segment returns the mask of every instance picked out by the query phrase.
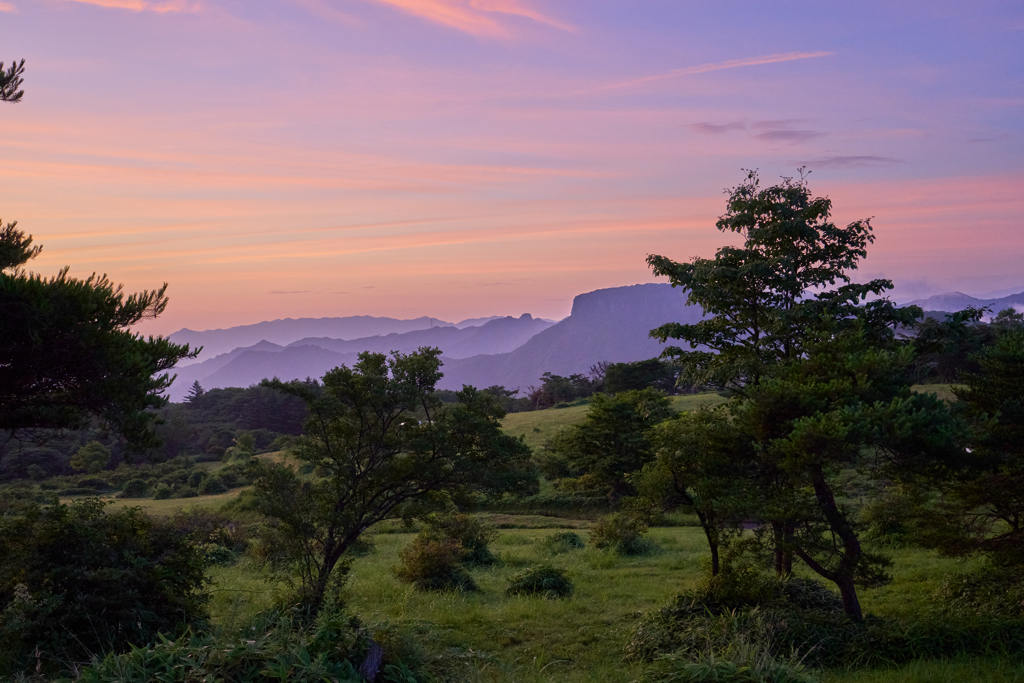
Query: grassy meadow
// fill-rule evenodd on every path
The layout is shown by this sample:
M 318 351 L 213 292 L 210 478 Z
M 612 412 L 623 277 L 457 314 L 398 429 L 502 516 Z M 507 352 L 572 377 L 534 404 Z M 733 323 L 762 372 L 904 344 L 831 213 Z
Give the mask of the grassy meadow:
M 354 561 L 344 593 L 349 609 L 382 638 L 412 638 L 433 670 L 450 680 L 509 682 L 553 681 L 626 683 L 639 680 L 644 666 L 626 662 L 623 648 L 643 613 L 664 606 L 680 591 L 696 586 L 707 552 L 702 531 L 694 526 L 655 527 L 648 534 L 659 550 L 644 557 L 625 557 L 590 547 L 551 555 L 541 541 L 559 529 L 575 529 L 584 539 L 593 523 L 587 517 L 484 513 L 479 515 L 500 531 L 491 548 L 500 561 L 494 566 L 471 570 L 479 592 L 422 592 L 397 579 L 392 570 L 414 534 L 393 522 L 369 531 L 374 550 Z M 933 594 L 946 574 L 970 570 L 971 563 L 916 549 L 882 550 L 894 558 L 893 584 L 860 592 L 865 613 L 883 617 L 914 619 L 934 612 Z M 889 669 L 817 672 L 822 683 L 1024 683 L 1024 662 L 995 659 L 918 661 Z M 212 615 L 214 624 L 233 630 L 258 611 L 272 606 L 284 588 L 271 573 L 245 558 L 233 566 L 212 569 Z M 547 562 L 566 570 L 576 589 L 570 599 L 554 600 L 532 597 L 505 597 L 509 576 L 526 567 Z M 558 431 L 585 418 L 587 405 L 508 415 L 503 422 L 505 430 L 536 448 Z M 219 507 L 237 497 L 243 488 L 221 494 L 183 499 L 114 499 L 114 507 L 137 506 L 151 514 L 167 515 L 192 506 Z M 720 395 L 709 393 L 672 398 L 677 411 L 723 401 Z M 914 388 L 954 400 L 949 385 L 922 385 Z M 208 463 L 204 465 L 215 472 L 221 463 Z M 671 516 L 678 523 L 687 524 L 683 516 Z M 269 457 L 285 458 L 284 452 Z

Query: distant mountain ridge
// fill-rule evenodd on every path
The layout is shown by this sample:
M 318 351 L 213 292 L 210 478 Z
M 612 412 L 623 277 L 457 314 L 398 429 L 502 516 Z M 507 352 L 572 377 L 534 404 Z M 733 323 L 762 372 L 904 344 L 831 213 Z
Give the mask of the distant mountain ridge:
M 1018 293 L 996 298 L 978 298 L 959 292 L 949 292 L 922 299 L 917 299 L 905 305 L 916 305 L 927 311 L 945 312 L 950 313 L 961 311 L 970 306 L 977 308 L 988 307 L 996 314 L 1001 310 L 1009 307 L 1024 308 L 1024 290 Z
M 702 319 L 702 310 L 685 304 L 685 294 L 667 284 L 646 284 L 593 291 L 575 297 L 571 315 L 556 324 L 527 315 L 492 319 L 482 325 L 459 329 L 452 325 L 352 340 L 312 337 L 296 340 L 285 346 L 267 341 L 240 347 L 198 363 L 175 369 L 178 375 L 169 393 L 172 400 L 180 402 L 197 379 L 205 389 L 233 386 L 245 387 L 272 376 L 285 380 L 321 377 L 327 370 L 342 364 L 352 365 L 361 350 L 410 352 L 423 345 L 442 348 L 444 366 L 439 388 L 459 389 L 464 383 L 483 388 L 496 384 L 523 390 L 537 384 L 545 371 L 563 375 L 588 372 L 591 366 L 601 361 L 624 362 L 647 359 L 659 355 L 664 346 L 649 337 L 649 330 L 668 322 L 692 323 Z
M 238 348 L 249 347 L 261 341 L 266 341 L 283 346 L 307 337 L 323 337 L 351 339 L 406 332 L 440 326 L 453 326 L 453 324 L 436 318 L 423 317 L 407 320 L 369 316 L 347 316 L 349 317 L 281 319 L 222 329 L 196 331 L 185 328 L 171 334 L 168 338 L 175 343 L 187 343 L 194 348 L 202 345 L 203 351 L 197 362 L 203 361 Z

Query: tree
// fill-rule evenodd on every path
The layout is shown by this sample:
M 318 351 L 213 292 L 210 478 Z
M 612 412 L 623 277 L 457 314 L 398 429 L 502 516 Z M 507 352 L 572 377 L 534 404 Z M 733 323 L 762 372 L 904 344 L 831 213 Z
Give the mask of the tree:
M 588 488 L 601 488 L 613 504 L 623 496 L 635 493 L 635 488 L 627 477 L 655 458 L 648 430 L 673 415 L 669 401 L 662 392 L 652 389 L 623 391 L 614 397 L 603 394 L 593 394 L 587 415 L 582 423 L 568 427 L 553 438 L 547 449 L 554 458 L 563 462 L 567 474 L 577 477 L 580 484 Z M 550 472 L 554 462 L 546 464 Z
M 746 454 L 739 457 L 755 495 L 746 496 L 746 514 L 762 523 L 757 536 L 768 539 L 777 573 L 790 574 L 794 555 L 840 589 L 848 615 L 855 619 L 863 618 L 854 583 L 882 581 L 885 561 L 863 551 L 853 515 L 838 502 L 849 494 L 841 475 L 846 468 L 865 467 L 895 475 L 937 454 L 958 455 L 956 434 L 943 405 L 933 397 L 910 394 L 912 348 L 897 338 L 896 327 L 911 325 L 922 313 L 915 307 L 899 309 L 887 299 L 866 300 L 893 287 L 888 279 L 855 284 L 850 276 L 874 239 L 869 220 L 856 221 L 841 229 L 830 221 L 831 200 L 811 195 L 804 175 L 761 190 L 756 173 L 749 172 L 745 181 L 732 190 L 717 228 L 743 236 L 742 246 L 719 248 L 714 258 L 681 263 L 654 254 L 647 258 L 654 271 L 687 291 L 689 302 L 703 307 L 707 318 L 693 325 L 670 323 L 650 332 L 653 337 L 686 341 L 691 351 L 669 346 L 663 355 L 675 358 L 689 381 L 730 391 L 732 424 L 740 432 Z M 737 457 L 716 447 L 706 458 Z
M 111 457 L 111 451 L 101 443 L 97 441 L 92 441 L 81 447 L 70 459 L 71 466 L 80 471 L 84 471 L 90 474 L 95 474 L 104 470 L 109 465 Z
M 9 68 L 5 72 L 3 62 L 0 62 L 0 101 L 3 101 L 15 103 L 20 102 L 24 94 L 24 90 L 17 90 L 23 82 L 22 74 L 24 73 L 24 58 L 19 62 L 12 62 Z
M 604 377 L 604 391 L 609 394 L 616 394 L 623 391 L 644 389 L 650 387 L 672 394 L 677 391 L 677 371 L 672 364 L 656 358 L 646 360 L 624 363 L 612 363 L 606 365 Z
M 39 253 L 41 247 L 32 246 L 32 239 L 9 222 L 0 232 L 0 320 L 4 321 L 0 328 L 0 430 L 21 439 L 43 430 L 79 428 L 96 419 L 101 427 L 123 435 L 135 451 L 157 444 L 151 428 L 155 416 L 150 410 L 168 402 L 162 395 L 174 378 L 166 373 L 179 359 L 194 357 L 198 352 L 160 337 L 143 338 L 129 329 L 141 320 L 159 316 L 167 306 L 166 285 L 157 290 L 128 295 L 104 276 L 92 275 L 83 280 L 69 277 L 67 267 L 51 278 L 25 272 L 22 266 Z
M 188 393 L 185 399 L 185 402 L 191 404 L 196 404 L 202 396 L 206 393 L 198 380 L 195 380 Z
M 943 495 L 938 510 L 927 518 L 925 542 L 951 555 L 985 554 L 997 564 L 1024 566 L 1024 329 L 1006 332 L 990 347 L 975 357 L 980 369 L 975 373 L 965 373 L 961 379 L 964 386 L 953 389 L 958 399 L 956 408 L 971 424 L 969 454 L 953 474 L 939 477 L 938 486 Z
M 326 373 L 320 387 L 298 382 L 267 381 L 263 384 L 303 398 L 309 409 L 306 431 L 294 453 L 299 460 L 317 467 L 323 478 L 302 480 L 291 466 L 258 460 L 253 463 L 254 487 L 263 512 L 279 523 L 287 553 L 299 570 L 301 598 L 313 612 L 318 611 L 338 583 L 336 568 L 366 529 L 381 520 L 418 515 L 454 501 L 468 502 L 476 496 L 535 491 L 538 483 L 530 459 L 530 450 L 521 440 L 502 434 L 499 421 L 505 414 L 492 397 L 471 387 L 463 387 L 456 405 L 445 406 L 432 394 L 441 375 L 440 349 L 424 348 L 410 354 L 361 353 L 354 367 L 341 366 Z
M 916 307 L 898 308 L 885 297 L 868 302 L 866 298 L 893 288 L 890 280 L 877 279 L 861 285 L 853 282 L 848 272 L 855 269 L 874 238 L 869 220 L 855 221 L 843 229 L 830 221 L 832 203 L 828 198 L 812 197 L 802 170 L 800 179 L 784 178 L 780 184 L 761 190 L 756 172 L 749 172 L 745 181 L 730 191 L 726 213 L 717 220 L 717 230 L 742 235 L 743 246 L 721 246 L 713 259 L 695 258 L 690 262 L 677 262 L 660 255 L 648 255 L 647 262 L 657 276 L 667 276 L 673 286 L 686 290 L 688 303 L 702 307 L 707 318 L 695 324 L 667 323 L 649 333 L 663 342 L 673 338 L 688 343 L 690 351 L 674 346 L 667 347 L 662 356 L 677 358 L 684 371 L 682 381 L 744 393 L 774 364 L 801 357 L 807 345 L 836 331 L 836 322 L 848 326 L 859 320 L 870 334 L 889 341 L 896 325 L 910 326 L 922 311 Z
M 735 428 L 724 405 L 715 408 L 703 407 L 691 412 L 683 413 L 656 426 L 652 431 L 651 439 L 655 447 L 656 459 L 644 467 L 639 487 L 641 493 L 647 500 L 667 508 L 680 507 L 696 515 L 707 539 L 711 556 L 711 575 L 718 575 L 721 567 L 720 546 L 731 530 L 739 530 L 743 511 L 749 508 L 749 502 L 742 498 L 753 475 L 750 471 L 749 450 L 741 432 Z

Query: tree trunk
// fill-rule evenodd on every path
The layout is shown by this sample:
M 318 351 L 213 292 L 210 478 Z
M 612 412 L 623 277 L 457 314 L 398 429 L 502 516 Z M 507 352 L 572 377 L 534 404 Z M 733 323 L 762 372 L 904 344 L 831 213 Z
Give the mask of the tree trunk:
M 852 619 L 856 621 L 863 621 L 863 615 L 857 594 L 852 574 L 837 577 L 835 582 L 839 589 L 846 614 Z
M 857 621 L 863 620 L 863 614 L 856 593 L 854 581 L 855 569 L 863 557 L 863 553 L 859 540 L 852 525 L 839 508 L 820 466 L 814 470 L 812 484 L 821 510 L 832 531 L 842 541 L 842 550 L 838 566 L 828 577 L 835 582 L 841 593 L 847 615 Z

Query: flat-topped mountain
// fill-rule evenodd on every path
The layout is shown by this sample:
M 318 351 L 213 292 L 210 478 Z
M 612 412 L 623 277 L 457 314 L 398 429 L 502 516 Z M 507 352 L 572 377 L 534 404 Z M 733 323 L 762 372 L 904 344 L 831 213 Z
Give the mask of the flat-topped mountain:
M 321 377 L 327 370 L 342 364 L 352 365 L 361 351 L 411 352 L 425 345 L 441 348 L 444 362 L 439 388 L 459 389 L 464 383 L 483 388 L 496 384 L 523 390 L 538 384 L 542 374 L 548 371 L 562 375 L 585 373 L 597 362 L 627 362 L 659 356 L 663 346 L 648 336 L 651 329 L 667 322 L 695 322 L 702 317 L 701 309 L 687 306 L 682 292 L 666 284 L 647 284 L 593 291 L 575 298 L 571 315 L 557 324 L 530 316 L 494 318 L 479 326 L 459 327 L 451 325 L 352 339 L 311 336 L 290 342 L 286 345 L 264 341 L 231 350 L 202 362 L 175 369 L 178 375 L 170 391 L 171 400 L 181 401 L 197 379 L 205 389 L 233 386 L 245 387 L 272 376 L 285 380 Z

